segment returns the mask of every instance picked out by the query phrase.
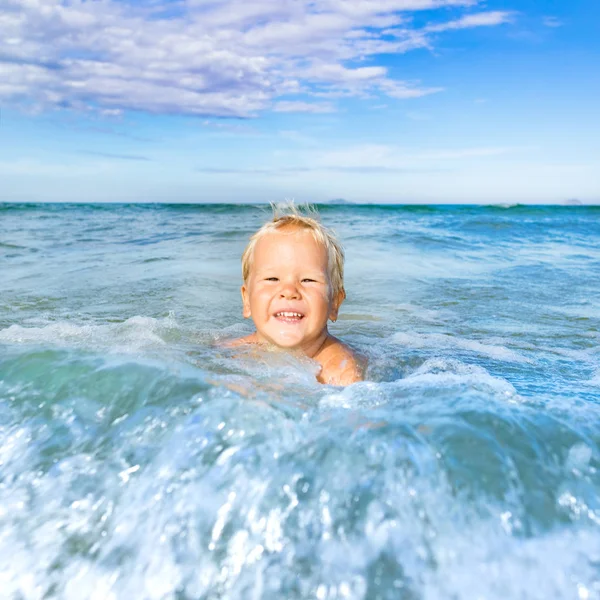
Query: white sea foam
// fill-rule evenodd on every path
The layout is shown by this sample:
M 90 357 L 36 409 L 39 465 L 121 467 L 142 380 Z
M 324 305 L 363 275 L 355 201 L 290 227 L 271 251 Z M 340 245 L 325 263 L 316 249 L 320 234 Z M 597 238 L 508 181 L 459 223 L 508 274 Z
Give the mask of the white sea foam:
M 410 247 L 397 247 L 393 251 L 403 257 L 402 261 L 390 261 L 389 251 L 373 251 L 369 253 L 369 257 L 357 256 L 353 258 L 353 264 L 348 267 L 348 277 L 372 280 L 374 276 L 390 275 L 402 279 L 407 278 L 421 280 L 434 280 L 440 278 L 449 278 L 466 279 L 472 277 L 478 277 L 505 266 L 504 262 L 500 259 L 491 257 L 486 261 L 471 261 L 458 257 L 454 257 L 443 251 L 425 253 Z
M 528 358 L 504 346 L 488 344 L 451 335 L 435 333 L 428 334 L 408 333 L 398 332 L 391 337 L 391 342 L 400 345 L 416 348 L 421 348 L 442 349 L 453 348 L 470 351 L 482 355 L 498 360 L 510 362 L 527 363 L 532 362 Z
M 66 455 L 55 451 L 56 461 L 45 471 L 38 467 L 42 454 L 43 430 L 37 430 L 37 444 L 26 420 L 18 437 L 2 429 L 0 448 L 7 447 L 1 476 L 12 484 L 0 486 L 0 505 L 10 508 L 0 519 L 0 582 L 7 597 L 41 600 L 53 593 L 64 600 L 139 598 L 174 600 L 179 597 L 219 597 L 231 599 L 285 597 L 290 581 L 298 583 L 296 598 L 342 598 L 362 600 L 397 589 L 398 597 L 443 598 L 538 599 L 575 597 L 577 590 L 594 592 L 593 562 L 600 549 L 595 531 L 558 529 L 529 540 L 512 533 L 512 524 L 524 509 L 521 505 L 488 506 L 483 494 L 476 504 L 451 489 L 434 448 L 399 429 L 384 432 L 366 420 L 370 412 L 358 413 L 354 431 L 321 411 L 295 421 L 265 405 L 237 399 L 230 395 L 188 404 L 182 413 L 166 410 L 119 420 L 103 433 L 113 439 L 109 454 L 79 451 L 85 440 L 76 437 Z M 491 376 L 484 368 L 454 360 L 432 359 L 422 364 L 403 380 L 385 383 L 364 382 L 344 389 L 339 397 L 351 401 L 352 394 L 433 390 L 443 390 L 445 386 L 472 386 L 495 397 L 513 389 L 506 381 Z M 581 444 L 572 446 L 565 461 L 565 469 L 584 469 L 593 459 L 589 448 Z M 74 416 L 58 412 L 47 426 L 59 432 Z M 296 565 L 301 558 L 309 566 L 299 580 Z M 89 425 L 96 420 L 95 411 L 85 411 Z M 427 395 L 415 395 L 422 404 Z
M 437 570 L 425 574 L 425 584 L 422 597 L 427 600 L 435 600 L 439 598 L 485 598 L 491 600 L 504 600 L 508 598 L 521 598 L 529 600 L 546 600 L 550 598 L 575 598 L 591 600 L 600 596 L 600 582 L 595 564 L 600 557 L 600 537 L 590 530 L 557 530 L 533 539 L 522 539 L 505 536 L 480 522 L 467 536 L 458 535 L 449 539 L 438 540 Z
M 295 438 L 271 431 L 272 440 L 266 448 L 237 446 L 242 440 L 231 424 L 222 420 L 216 428 L 229 443 L 227 450 L 218 450 L 209 417 L 191 419 L 172 430 L 148 465 L 118 464 L 117 456 L 105 460 L 82 453 L 64 459 L 46 474 L 34 475 L 30 456 L 10 465 L 7 474 L 23 474 L 10 491 L 12 497 L 24 499 L 3 523 L 3 535 L 0 541 L 0 578 L 5 596 L 41 600 L 53 586 L 58 597 L 68 600 L 135 598 L 173 600 L 183 591 L 189 598 L 216 595 L 237 600 L 266 597 L 269 589 L 282 591 L 291 572 L 296 573 L 293 563 L 306 543 L 318 568 L 305 575 L 299 597 L 344 597 L 357 600 L 368 598 L 369 570 L 386 556 L 397 564 L 392 575 L 381 573 L 388 581 L 375 584 L 381 588 L 400 583 L 426 598 L 445 597 L 449 589 L 458 600 L 472 598 L 474 585 L 482 597 L 518 597 L 535 598 L 543 596 L 517 594 L 519 590 L 530 590 L 532 569 L 540 577 L 553 550 L 562 550 L 552 561 L 559 570 L 550 575 L 558 597 L 570 588 L 559 573 L 580 576 L 581 585 L 589 585 L 591 575 L 584 557 L 598 548 L 591 535 L 556 534 L 550 541 L 523 548 L 520 539 L 507 537 L 502 520 L 490 521 L 469 513 L 468 505 L 453 497 L 443 478 L 402 481 L 406 474 L 393 468 L 379 481 L 381 498 L 372 497 L 355 525 L 347 514 L 347 493 L 361 493 L 350 471 L 355 467 L 346 459 L 319 468 L 343 467 L 328 473 L 319 484 L 325 487 L 314 497 L 300 495 L 299 475 L 260 470 L 260 460 L 268 460 L 270 445 L 283 453 Z M 333 518 L 344 516 L 347 530 L 340 536 Z M 94 540 L 93 558 L 79 546 L 87 539 Z M 489 577 L 474 582 L 470 569 L 475 566 Z M 210 450 L 219 456 L 214 465 L 206 464 L 205 453 Z M 508 576 L 527 568 L 529 574 L 517 581 Z M 578 561 L 564 555 L 576 545 Z M 6 502 L 8 490 L 0 490 L 0 499 Z M 327 573 L 326 581 L 319 576 L 323 568 Z M 302 445 L 290 448 L 303 452 Z
M 456 389 L 476 391 L 508 402 L 521 402 L 522 400 L 514 386 L 506 379 L 493 376 L 484 368 L 477 365 L 467 364 L 455 359 L 434 358 L 427 360 L 415 370 L 404 378 L 391 382 L 383 382 L 379 383 L 366 381 L 347 387 L 340 391 L 324 395 L 319 404 L 324 407 L 357 408 L 382 405 L 388 402 L 400 392 L 404 395 L 415 392 L 420 399 L 426 389 L 443 398 L 444 390 Z
M 121 351 L 136 351 L 140 349 L 166 345 L 163 336 L 167 331 L 177 328 L 177 324 L 173 316 L 161 319 L 139 316 L 134 316 L 121 323 L 113 323 L 104 325 L 76 324 L 68 322 L 58 322 L 39 327 L 24 327 L 20 325 L 12 325 L 0 331 L 0 342 L 29 345 L 50 345 L 58 347 L 112 347 Z
M 600 319 L 600 308 L 596 302 L 590 301 L 583 301 L 575 305 L 556 307 L 556 312 L 575 318 L 590 319 Z
M 592 378 L 588 381 L 588 385 L 599 386 L 600 386 L 600 369 L 598 369 L 594 374 Z
M 484 368 L 478 365 L 466 364 L 454 359 L 444 359 L 437 358 L 427 360 L 417 369 L 402 380 L 397 381 L 396 384 L 404 387 L 427 386 L 436 389 L 455 386 L 459 386 L 476 390 L 481 390 L 495 395 L 499 395 L 504 399 L 514 401 L 521 400 L 516 390 L 512 384 L 503 378 L 493 376 Z
M 408 303 L 402 303 L 395 306 L 396 310 L 406 312 L 422 321 L 429 323 L 438 323 L 453 317 L 456 316 L 450 310 L 444 309 L 427 309 L 419 305 Z
M 548 346 L 542 345 L 538 349 L 548 353 L 566 357 L 578 362 L 588 363 L 590 362 L 594 363 L 598 361 L 598 356 L 599 350 L 595 348 L 583 349 L 578 349 L 566 348 L 555 346 Z

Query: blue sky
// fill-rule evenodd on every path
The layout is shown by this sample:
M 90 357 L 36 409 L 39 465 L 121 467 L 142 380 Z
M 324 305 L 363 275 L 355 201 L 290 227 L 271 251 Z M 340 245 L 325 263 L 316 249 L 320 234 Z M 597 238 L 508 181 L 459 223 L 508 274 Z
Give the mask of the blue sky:
M 316 203 L 339 197 L 358 202 L 560 203 L 572 198 L 600 204 L 600 5 L 599 1 L 349 0 L 0 0 L 0 201 L 239 202 L 277 201 L 287 198 Z

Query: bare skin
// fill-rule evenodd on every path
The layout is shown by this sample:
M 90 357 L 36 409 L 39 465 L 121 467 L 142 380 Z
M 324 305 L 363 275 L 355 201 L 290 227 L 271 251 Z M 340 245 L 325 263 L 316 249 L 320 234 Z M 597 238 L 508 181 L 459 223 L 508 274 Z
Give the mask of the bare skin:
M 333 294 L 328 271 L 328 259 L 326 249 L 316 242 L 309 231 L 297 228 L 285 228 L 265 235 L 256 243 L 250 274 L 241 289 L 244 317 L 252 319 L 256 327 L 255 333 L 228 343 L 227 346 L 257 345 L 291 351 L 315 360 L 322 367 L 317 379 L 321 384 L 346 385 L 362 380 L 364 376 L 364 364 L 348 346 L 330 334 L 327 328 L 328 320 L 336 321 L 339 308 L 345 297 L 343 289 Z

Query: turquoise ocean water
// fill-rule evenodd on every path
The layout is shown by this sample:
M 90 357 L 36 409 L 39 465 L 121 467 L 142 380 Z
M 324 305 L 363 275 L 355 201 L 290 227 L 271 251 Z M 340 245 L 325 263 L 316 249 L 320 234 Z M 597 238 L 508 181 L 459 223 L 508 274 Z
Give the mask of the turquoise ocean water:
M 205 599 L 600 599 L 600 207 L 434 207 L 322 206 L 322 220 L 337 231 L 345 246 L 347 300 L 332 331 L 370 357 L 368 380 L 344 389 L 316 384 L 314 364 L 272 352 L 255 359 L 220 348 L 217 342 L 252 331 L 241 315 L 239 258 L 248 237 L 269 215 L 265 207 L 212 205 L 0 205 L 0 597 L 9 599 L 178 600 Z

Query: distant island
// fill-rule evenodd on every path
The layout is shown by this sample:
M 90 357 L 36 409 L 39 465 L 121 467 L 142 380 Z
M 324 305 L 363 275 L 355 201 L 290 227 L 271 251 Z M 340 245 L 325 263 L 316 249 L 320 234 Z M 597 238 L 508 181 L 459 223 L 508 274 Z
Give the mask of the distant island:
M 583 202 L 578 199 L 574 198 L 570 199 L 568 199 L 563 202 L 563 205 L 568 206 L 583 206 Z

